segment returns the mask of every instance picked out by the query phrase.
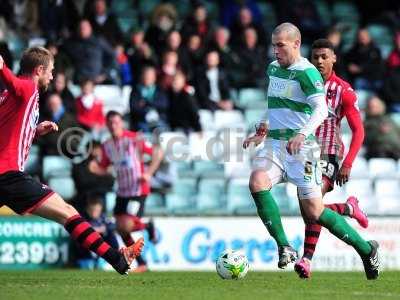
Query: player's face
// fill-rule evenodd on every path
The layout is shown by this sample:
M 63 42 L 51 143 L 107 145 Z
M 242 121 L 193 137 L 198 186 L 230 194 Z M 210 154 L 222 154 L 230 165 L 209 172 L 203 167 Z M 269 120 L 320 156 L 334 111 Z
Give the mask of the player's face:
M 42 67 L 44 66 L 39 66 L 39 79 L 38 84 L 40 89 L 44 91 L 46 91 L 47 90 L 50 83 L 53 78 L 53 76 L 54 62 L 52 61 L 51 60 L 47 68 Z
M 295 61 L 296 55 L 299 51 L 300 44 L 300 40 L 291 38 L 285 31 L 280 33 L 272 36 L 272 45 L 274 50 L 274 54 L 276 59 L 280 66 L 284 67 L 288 67 Z
M 107 121 L 107 126 L 110 132 L 113 137 L 118 137 L 122 135 L 124 128 L 124 126 L 123 121 L 121 117 L 117 115 L 116 115 L 112 117 L 110 117 Z
M 331 74 L 333 67 L 333 66 L 336 61 L 336 57 L 334 53 L 331 49 L 327 48 L 316 48 L 312 50 L 311 60 L 312 64 L 316 67 L 326 80 L 326 78 Z

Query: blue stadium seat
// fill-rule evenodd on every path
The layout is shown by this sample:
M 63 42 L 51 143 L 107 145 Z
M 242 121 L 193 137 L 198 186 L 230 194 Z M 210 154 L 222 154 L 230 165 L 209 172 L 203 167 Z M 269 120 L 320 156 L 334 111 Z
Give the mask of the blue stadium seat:
M 197 211 L 195 203 L 193 197 L 186 197 L 182 195 L 176 194 L 167 194 L 166 197 L 166 206 L 168 213 L 173 214 L 193 215 L 197 213 Z
M 31 149 L 30 150 L 29 155 L 24 168 L 27 173 L 32 175 L 35 174 L 35 175 L 40 173 L 40 157 L 39 152 L 40 150 L 38 145 L 32 145 Z
M 346 194 L 346 198 L 350 196 L 356 196 L 360 201 L 360 205 L 363 210 L 367 213 L 371 215 L 377 213 L 377 207 L 378 209 L 377 200 L 374 195 L 373 186 L 372 181 L 368 178 L 361 179 L 353 178 L 348 182 L 346 183 L 345 188 Z
M 158 193 L 151 193 L 147 198 L 145 202 L 145 209 L 146 215 L 162 215 L 166 213 L 166 206 L 164 202 L 165 202 L 162 195 Z
M 225 207 L 226 203 L 225 190 L 225 179 L 202 179 L 199 184 L 199 191 L 197 199 L 197 207 L 200 212 L 210 214 L 223 214 L 227 212 Z
M 214 116 L 212 112 L 208 110 L 202 109 L 199 110 L 200 123 L 202 127 L 202 130 L 206 131 L 209 130 L 214 130 L 215 128 L 214 120 Z
M 244 119 L 242 114 L 241 111 L 237 110 L 229 111 L 218 110 L 214 112 L 214 118 L 215 126 L 217 129 L 232 128 L 245 128 Z
M 60 156 L 45 156 L 43 159 L 43 178 L 46 180 L 50 178 L 51 177 L 63 177 L 71 175 L 72 165 L 71 161 L 68 159 L 64 157 Z
M 252 130 L 254 130 L 255 127 L 254 127 L 261 119 L 264 115 L 266 111 L 266 107 L 265 109 L 247 109 L 245 112 L 245 117 L 247 128 L 247 129 Z
M 252 109 L 259 108 L 266 109 L 267 105 L 266 99 L 266 95 L 265 91 L 261 89 L 249 88 L 244 88 L 239 91 L 239 106 L 243 108 L 247 108 Z
M 232 179 L 228 186 L 227 197 L 227 208 L 230 213 L 241 215 L 256 215 L 256 207 L 253 200 L 249 190 L 248 183 L 248 179 Z
M 67 200 L 71 200 L 75 195 L 75 185 L 73 179 L 70 177 L 57 177 L 55 178 L 50 178 L 49 183 L 48 182 L 49 187 L 59 194 L 63 199 Z
M 224 175 L 224 166 L 222 163 L 218 163 L 214 161 L 208 160 L 200 160 L 198 161 L 194 161 L 194 171 L 197 176 L 208 177 L 213 177 L 222 178 Z

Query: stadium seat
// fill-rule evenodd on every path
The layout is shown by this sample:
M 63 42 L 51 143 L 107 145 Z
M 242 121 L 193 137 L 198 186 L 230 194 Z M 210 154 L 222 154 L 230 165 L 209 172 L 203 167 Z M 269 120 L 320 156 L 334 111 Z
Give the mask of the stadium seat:
M 138 11 L 139 11 L 146 16 L 150 16 L 150 15 L 154 9 L 159 3 L 159 1 L 157 0 L 142 0 L 140 1 L 139 2 Z
M 239 91 L 239 96 L 238 94 L 239 102 L 239 106 L 243 108 L 255 109 L 256 108 L 266 109 L 267 108 L 266 95 L 265 91 L 261 89 L 249 88 L 244 88 Z
M 329 6 L 325 0 L 314 0 L 314 5 L 315 5 L 321 20 L 326 26 L 331 25 L 331 10 Z
M 342 21 L 353 20 L 358 21 L 359 17 L 359 15 L 358 11 L 356 7 L 352 2 L 348 1 L 335 1 L 333 5 L 333 9 L 332 11 L 334 19 L 338 21 Z
M 115 206 L 116 202 L 116 200 L 117 196 L 115 192 L 107 192 L 105 196 L 105 211 L 109 214 L 113 214 L 113 210 Z
M 222 178 L 224 175 L 224 165 L 215 161 L 209 160 L 197 160 L 199 161 L 194 161 L 194 171 L 197 176 L 205 177 Z
M 197 133 L 189 133 L 189 147 L 190 159 L 195 160 L 220 160 L 222 157 L 225 145 L 224 146 L 224 141 L 216 131 L 203 131 L 201 135 Z
M 166 208 L 168 213 L 173 214 L 193 215 L 197 213 L 197 208 L 196 210 L 194 199 L 189 197 L 185 197 L 181 195 L 173 194 L 167 194 L 166 197 Z
M 68 89 L 70 90 L 72 94 L 75 98 L 79 96 L 81 93 L 81 89 L 79 85 L 72 84 L 71 81 L 68 85 Z
M 173 190 L 173 194 L 182 196 L 188 198 L 193 198 L 197 193 L 197 184 L 196 179 L 192 178 L 183 178 L 178 180 L 174 183 Z
M 189 158 L 189 142 L 187 136 L 182 132 L 162 132 L 160 136 L 159 140 L 161 147 L 165 153 L 165 156 L 168 161 L 180 160 L 184 160 L 185 158 Z
M 164 200 L 161 194 L 157 193 L 150 193 L 146 199 L 145 204 L 145 209 L 146 215 L 162 215 L 166 213 L 167 212 L 166 205 L 165 206 Z
M 245 112 L 245 117 L 246 125 L 248 130 L 254 130 L 255 127 L 254 126 L 261 120 L 264 115 L 266 111 L 266 109 L 247 109 Z
M 68 159 L 64 157 L 60 156 L 45 156 L 43 159 L 43 178 L 46 180 L 50 178 L 51 177 L 62 177 L 71 175 L 72 165 L 71 161 Z
M 391 118 L 397 125 L 398 126 L 400 127 L 400 113 L 391 113 L 390 116 Z
M 373 158 L 371 159 L 370 159 L 368 164 L 369 172 L 370 176 L 372 177 L 389 178 L 397 175 L 397 163 L 395 160 L 388 158 Z
M 374 196 L 372 181 L 369 179 L 359 179 L 353 178 L 345 184 L 346 198 L 351 196 L 355 196 L 359 199 L 361 208 L 368 214 L 376 214 L 377 210 L 377 204 L 376 199 Z
M 357 156 L 354 161 L 353 164 L 352 168 L 351 173 L 352 178 L 364 178 L 369 177 L 368 163 L 366 159 L 360 156 Z
M 187 160 L 179 161 L 180 160 L 176 161 L 172 161 L 171 163 L 171 167 L 175 170 L 173 172 L 180 178 L 195 177 L 195 171 L 194 173 L 192 162 Z
M 287 183 L 283 186 L 285 187 L 287 200 L 281 200 L 275 199 L 278 201 L 283 201 L 282 205 L 286 205 L 286 207 L 287 211 L 285 213 L 292 215 L 299 215 L 300 213 L 299 203 L 297 193 L 297 187 L 293 184 L 291 183 Z M 283 191 L 279 191 L 280 195 L 284 195 Z M 280 185 L 277 185 L 272 188 L 274 189 Z
M 97 97 L 103 101 L 104 109 L 104 113 L 108 112 L 110 110 L 115 110 L 121 113 L 125 113 L 128 109 L 127 107 L 127 103 L 123 103 L 123 101 L 122 92 L 120 87 L 116 85 L 96 85 L 94 92 Z
M 393 37 L 392 32 L 389 27 L 386 26 L 381 24 L 370 24 L 366 27 L 372 39 L 375 43 L 376 45 L 383 44 L 388 45 L 392 45 L 393 43 Z
M 371 95 L 371 92 L 366 90 L 362 90 L 358 89 L 360 90 L 355 90 L 356 95 L 357 97 L 359 109 L 363 110 L 365 109 L 367 105 L 367 101 Z
M 219 132 L 218 137 L 221 142 L 220 143 L 222 147 L 222 148 L 217 150 L 223 150 L 224 158 L 225 160 L 229 160 L 230 155 L 236 155 L 244 152 L 244 150 L 242 146 L 244 141 L 247 136 L 247 134 L 246 130 L 240 129 L 236 129 L 232 128 L 234 129 L 224 129 Z
M 261 12 L 262 16 L 262 21 L 264 28 L 274 28 L 277 24 L 277 18 L 274 6 L 271 2 L 262 1 L 258 1 L 257 4 Z
M 400 183 L 398 179 L 377 179 L 375 182 L 375 196 L 377 200 L 378 204 L 378 210 L 380 214 L 394 214 L 396 215 L 400 214 Z
M 231 128 L 245 128 L 244 120 L 243 116 L 241 112 L 237 110 L 230 111 L 216 110 L 214 114 L 214 120 L 216 128 L 216 129 Z
M 70 177 L 55 177 L 50 179 L 48 183 L 49 187 L 59 194 L 62 198 L 66 200 L 70 200 L 74 197 L 75 193 L 75 185 L 73 179 Z
M 213 130 L 215 129 L 214 118 L 213 114 L 211 111 L 203 109 L 200 109 L 199 111 L 200 123 L 202 127 L 202 130 L 205 131 Z
M 232 179 L 228 185 L 227 198 L 227 210 L 231 213 L 242 215 L 256 215 L 256 208 L 249 189 L 248 184 L 248 179 Z
M 40 159 L 39 146 L 34 144 L 31 148 L 29 154 L 29 155 L 24 168 L 27 173 L 32 175 L 35 174 L 39 174 L 40 172 Z
M 204 213 L 211 214 L 220 214 L 224 212 L 225 205 L 226 201 L 225 194 L 225 179 L 219 179 L 213 178 L 215 179 L 204 179 L 200 180 L 199 185 L 199 191 L 197 199 L 197 207 L 199 211 Z
M 225 179 L 226 178 L 249 178 L 251 173 L 251 167 L 249 159 L 249 157 L 243 153 L 244 155 L 235 156 L 231 156 L 229 161 L 224 162 Z

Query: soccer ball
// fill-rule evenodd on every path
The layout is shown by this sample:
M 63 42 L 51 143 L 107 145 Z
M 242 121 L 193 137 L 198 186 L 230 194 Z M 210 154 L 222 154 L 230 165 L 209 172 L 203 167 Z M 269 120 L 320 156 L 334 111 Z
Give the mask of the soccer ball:
M 228 249 L 221 253 L 216 262 L 216 269 L 219 276 L 223 279 L 240 279 L 245 277 L 249 269 L 249 266 L 247 258 L 243 252 L 230 249 Z

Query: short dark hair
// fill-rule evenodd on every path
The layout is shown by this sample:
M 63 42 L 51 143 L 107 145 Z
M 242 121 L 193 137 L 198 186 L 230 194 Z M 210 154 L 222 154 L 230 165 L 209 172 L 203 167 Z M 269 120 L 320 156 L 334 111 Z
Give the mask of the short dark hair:
M 113 117 L 118 116 L 119 116 L 122 120 L 123 118 L 122 114 L 116 111 L 112 110 L 111 110 L 107 112 L 106 116 L 106 120 L 108 120 Z
M 38 47 L 32 47 L 24 51 L 20 63 L 20 73 L 23 74 L 31 74 L 34 70 L 37 67 L 41 65 L 46 69 L 47 69 L 51 61 L 54 61 L 54 58 L 50 51 L 46 48 L 37 46 Z
M 323 38 L 322 38 L 314 41 L 311 47 L 313 49 L 327 48 L 333 51 L 334 51 L 334 47 L 332 43 L 332 42 L 327 39 Z

